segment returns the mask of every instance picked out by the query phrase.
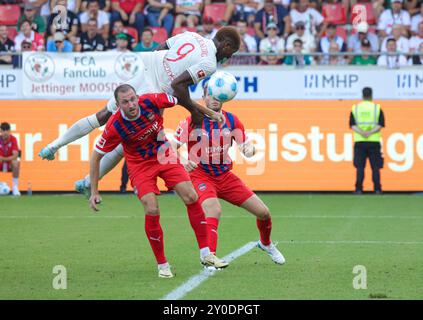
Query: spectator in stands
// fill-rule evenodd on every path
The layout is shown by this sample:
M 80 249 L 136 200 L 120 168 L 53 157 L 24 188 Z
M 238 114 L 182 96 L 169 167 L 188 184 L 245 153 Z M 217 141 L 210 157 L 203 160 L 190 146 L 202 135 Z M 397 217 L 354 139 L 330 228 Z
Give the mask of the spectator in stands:
M 256 65 L 257 63 L 257 57 L 253 55 L 247 55 L 243 56 L 235 55 L 230 58 L 230 59 L 228 63 L 230 65 Z M 247 44 L 243 38 L 241 38 L 240 48 L 239 49 L 237 53 L 250 53 L 249 49 Z M 253 52 L 256 53 L 256 50 Z
M 71 11 L 77 14 L 80 12 L 81 4 L 81 0 L 68 0 L 67 3 L 66 8 Z M 50 0 L 50 9 L 54 8 L 56 5 L 60 5 L 64 2 L 61 0 Z
M 196 27 L 199 24 L 203 5 L 202 0 L 176 0 L 175 15 L 176 13 L 174 28 L 178 28 L 185 25 L 192 28 Z
M 338 66 L 347 64 L 345 59 L 342 55 L 338 55 L 339 52 L 340 54 L 340 48 L 339 44 L 335 41 L 330 41 L 329 46 L 328 54 L 324 56 L 321 60 L 320 65 Z
M 362 45 L 363 40 L 366 39 L 370 42 L 372 52 L 379 52 L 379 41 L 377 35 L 373 33 L 369 32 L 369 26 L 366 21 L 362 21 L 356 25 L 356 33 L 351 35 L 348 39 L 348 52 L 360 53 Z
M 277 58 L 278 60 L 282 60 L 285 46 L 285 42 L 283 38 L 278 37 L 278 33 L 277 26 L 274 22 L 270 22 L 267 26 L 267 37 L 262 39 L 260 42 L 259 47 L 261 55 L 259 60 L 266 62 L 269 57 L 270 56 L 262 55 L 267 52 L 274 52 L 280 54 Z
M 254 26 L 255 31 L 257 40 L 261 40 L 265 37 L 266 29 L 267 24 L 271 22 L 276 23 L 279 31 L 278 36 L 282 36 L 286 38 L 290 32 L 291 28 L 290 23 L 290 18 L 289 14 L 287 10 L 284 6 L 274 4 L 272 0 L 264 0 L 264 7 L 257 12 L 255 17 Z
M 221 3 L 225 4 L 226 11 L 225 9 L 224 15 L 222 19 L 218 21 L 216 20 L 217 23 L 221 25 L 228 25 L 232 19 L 233 8 L 233 4 L 231 0 L 204 0 L 204 7 L 208 6 L 208 5 L 217 3 Z
M 112 35 L 108 38 L 108 43 L 107 47 L 108 49 L 112 49 L 116 48 L 116 35 L 120 33 L 125 33 L 128 37 L 128 49 L 130 49 L 130 50 L 135 47 L 137 43 L 135 39 L 125 31 L 125 27 L 122 21 L 119 20 L 114 23 Z
M 45 45 L 43 36 L 39 34 L 31 29 L 31 25 L 29 21 L 23 21 L 21 24 L 20 31 L 14 40 L 15 44 L 15 48 L 17 51 L 21 51 L 21 45 L 22 41 L 26 39 L 27 40 L 31 42 L 32 47 L 33 51 L 44 51 L 44 45 Z
M 228 0 L 227 3 L 231 10 L 232 21 L 236 22 L 240 20 L 246 21 L 249 27 L 253 25 L 255 19 L 255 15 L 259 8 L 261 1 L 259 0 Z
M 71 42 L 74 47 L 77 45 L 78 41 L 77 36 L 80 28 L 80 24 L 79 20 L 77 16 L 73 11 L 67 10 L 66 15 L 66 21 L 65 26 L 61 25 L 56 25 L 56 23 L 53 23 L 58 13 L 53 13 L 48 17 L 47 30 L 47 36 L 54 35 L 58 30 L 64 33 L 67 39 Z M 62 0 L 62 4 L 66 7 L 68 2 L 67 0 Z
M 405 3 L 405 8 L 411 16 L 412 16 L 419 13 L 421 9 L 421 5 L 423 5 L 423 1 L 421 0 L 407 0 Z
M 14 52 L 15 50 L 15 46 L 14 42 L 10 39 L 8 38 L 7 31 L 7 27 L 4 25 L 0 25 L 0 52 Z M 12 62 L 12 55 L 0 55 L 0 64 L 11 64 Z
M 285 57 L 284 62 L 287 65 L 295 65 L 299 67 L 301 67 L 307 65 L 311 65 L 313 62 L 313 58 L 309 55 L 305 54 L 304 55 L 305 51 L 303 48 L 303 44 L 302 39 L 298 38 L 293 41 L 293 46 L 292 53 L 298 54 L 294 56 L 289 56 Z
M 76 51 L 84 52 L 93 51 L 104 51 L 106 47 L 105 45 L 105 41 L 98 29 L 98 24 L 96 18 L 90 18 L 87 23 L 87 31 L 82 34 L 80 38 L 80 42 L 78 46 Z
M 378 58 L 377 63 L 378 66 L 387 66 L 387 67 L 392 69 L 407 65 L 407 60 L 405 56 L 403 55 L 398 55 L 397 52 L 397 47 L 396 40 L 393 38 L 389 38 L 387 41 L 387 52 L 384 53 Z
M 259 65 L 278 65 L 282 64 L 282 60 L 278 54 L 273 49 L 269 48 L 266 52 L 263 52 L 263 54 L 267 54 L 266 59 L 261 59 L 259 63 Z M 262 57 L 261 55 L 260 58 Z
M 411 19 L 411 30 L 413 34 L 416 34 L 418 31 L 418 27 L 421 21 L 422 23 L 423 19 L 423 1 L 422 1 L 420 6 L 420 10 L 418 14 L 414 15 Z
M 368 39 L 364 38 L 361 42 L 361 50 L 360 48 L 361 55 L 357 56 L 354 56 L 352 60 L 352 65 L 376 65 L 377 61 L 375 56 L 370 55 L 368 54 L 372 51 L 370 42 Z
M 146 16 L 149 26 L 154 27 L 163 27 L 167 30 L 168 36 L 171 36 L 174 20 L 173 12 L 174 6 L 173 1 L 169 0 L 148 0 L 148 4 L 146 5 L 145 12 Z
M 387 9 L 380 15 L 377 28 L 381 37 L 384 38 L 392 34 L 392 25 L 399 25 L 403 26 L 402 31 L 402 35 L 407 37 L 410 30 L 410 16 L 407 11 L 402 9 L 403 0 L 392 0 L 392 9 Z
M 21 44 L 21 48 L 20 52 L 22 53 L 25 52 L 29 52 L 34 51 L 32 46 L 32 42 L 29 40 L 24 39 Z M 14 55 L 12 58 L 13 68 L 17 68 L 21 69 L 22 67 L 22 55 L 20 54 L 18 55 Z
M 112 0 L 111 4 L 112 8 L 111 17 L 111 22 L 113 26 L 114 22 L 120 20 L 126 25 L 134 27 L 139 34 L 144 28 L 145 22 L 145 18 L 143 14 L 143 10 L 144 0 Z
M 111 8 L 111 0 L 99 0 L 100 8 L 100 10 L 102 10 L 106 12 L 110 12 Z M 88 0 L 82 0 L 80 8 L 80 11 L 83 12 L 87 10 Z
M 420 53 L 420 55 L 418 57 L 417 55 L 413 56 L 409 59 L 409 65 L 423 65 L 423 41 L 419 46 L 418 53 Z
M 73 50 L 73 45 L 67 40 L 66 39 L 63 33 L 58 31 L 53 35 L 53 39 L 48 40 L 47 42 L 46 49 L 47 52 L 59 52 L 57 53 L 64 52 L 72 52 Z
M 322 1 L 320 0 L 310 0 L 309 3 L 309 7 L 312 8 L 313 8 L 319 11 L 321 9 L 319 8 Z M 294 0 L 290 1 L 290 9 L 293 10 L 298 8 L 299 0 Z M 276 4 L 276 1 L 275 2 Z
M 158 47 L 159 43 L 154 41 L 153 40 L 153 31 L 149 28 L 145 28 L 142 33 L 140 38 L 140 42 L 138 43 L 134 49 L 135 52 L 144 52 L 153 51 Z
M 423 21 L 419 23 L 418 30 L 418 34 L 409 39 L 409 52 L 412 53 L 417 52 L 420 45 L 423 41 Z
M 305 25 L 303 21 L 297 21 L 294 26 L 295 32 L 288 37 L 286 45 L 287 52 L 293 52 L 294 50 L 294 41 L 298 39 L 300 39 L 301 40 L 302 50 L 307 53 L 311 53 L 315 51 L 316 48 L 315 39 L 313 35 L 309 33 L 305 33 Z
M 310 7 L 309 0 L 299 0 L 297 7 L 290 12 L 290 16 L 292 25 L 293 27 L 299 21 L 304 22 L 305 28 L 305 32 L 311 34 L 317 38 L 320 38 L 322 33 L 325 31 L 325 26 L 324 17 L 315 9 Z
M 116 48 L 110 50 L 110 51 L 121 52 L 123 53 L 126 52 L 130 51 L 130 49 L 128 49 L 129 39 L 128 35 L 124 33 L 120 33 L 116 35 Z
M 45 33 L 46 26 L 44 20 L 41 16 L 37 14 L 37 8 L 30 3 L 28 3 L 24 5 L 24 10 L 23 14 L 19 17 L 17 24 L 17 29 L 19 32 L 21 23 L 26 20 L 30 22 L 32 30 L 42 35 Z
M 239 20 L 236 25 L 236 27 L 241 39 L 245 42 L 246 45 L 249 53 L 256 53 L 257 51 L 257 43 L 254 37 L 248 34 L 247 31 L 247 22 L 243 20 Z
M 10 132 L 11 128 L 10 124 L 6 122 L 2 122 L 0 125 L 0 171 L 5 172 L 12 172 L 13 181 L 12 194 L 15 196 L 20 196 L 18 185 L 20 167 L 19 156 L 19 148 L 16 137 L 13 136 Z
M 216 33 L 217 33 L 217 29 L 215 27 L 213 18 L 207 16 L 203 18 L 202 23 L 202 30 L 198 33 L 200 34 L 204 37 L 208 39 L 213 39 Z
M 318 48 L 318 52 L 327 53 L 329 52 L 330 43 L 335 42 L 337 43 L 339 48 L 340 48 L 340 52 L 346 52 L 346 44 L 342 37 L 338 36 L 336 33 L 336 26 L 333 24 L 328 24 L 326 31 L 326 36 L 322 37 L 320 41 L 319 42 Z
M 110 26 L 109 19 L 109 15 L 104 11 L 100 9 L 100 5 L 98 0 L 89 0 L 87 6 L 87 10 L 80 15 L 81 28 L 82 32 L 86 32 L 88 29 L 88 19 L 96 19 L 97 23 L 98 32 L 106 39 L 109 35 Z
M 394 38 L 396 41 L 397 46 L 397 50 L 402 53 L 407 54 L 409 53 L 409 41 L 406 37 L 402 36 L 402 31 L 403 27 L 400 25 L 396 25 L 392 26 L 392 36 L 389 36 L 384 39 L 381 45 L 381 51 L 383 52 L 387 51 L 386 44 L 387 46 L 387 40 L 390 38 Z

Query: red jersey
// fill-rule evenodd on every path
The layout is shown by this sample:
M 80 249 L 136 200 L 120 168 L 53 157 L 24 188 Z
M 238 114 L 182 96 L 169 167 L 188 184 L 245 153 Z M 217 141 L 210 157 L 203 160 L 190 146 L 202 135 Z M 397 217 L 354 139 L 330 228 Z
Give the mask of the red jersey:
M 157 93 L 155 94 L 146 94 L 139 97 L 139 102 L 140 113 L 138 118 L 132 120 L 128 120 L 120 109 L 109 119 L 102 135 L 95 145 L 95 150 L 102 154 L 109 152 L 116 148 L 121 143 L 122 143 L 126 160 L 130 163 L 138 162 L 152 158 L 156 156 L 159 149 L 164 143 L 167 143 L 163 129 L 163 118 L 161 114 L 160 109 L 172 107 L 177 104 L 177 99 L 170 95 L 163 93 Z
M 189 159 L 199 164 L 199 167 L 207 173 L 214 176 L 218 176 L 232 169 L 232 161 L 228 155 L 228 151 L 234 140 L 240 145 L 246 141 L 245 129 L 240 120 L 234 114 L 221 110 L 226 120 L 223 126 L 219 127 L 218 123 L 211 120 L 205 116 L 201 129 L 191 128 L 191 116 L 181 122 L 176 130 L 175 137 L 179 144 L 188 144 Z
M 112 0 L 112 2 L 119 3 L 121 9 L 127 13 L 127 14 L 131 14 L 131 13 L 134 8 L 138 3 L 142 4 L 140 12 L 141 13 L 143 12 L 144 0 Z
M 17 140 L 13 135 L 10 135 L 9 139 L 5 140 L 3 140 L 0 136 L 0 156 L 5 157 L 9 157 L 13 155 L 13 151 L 19 151 Z

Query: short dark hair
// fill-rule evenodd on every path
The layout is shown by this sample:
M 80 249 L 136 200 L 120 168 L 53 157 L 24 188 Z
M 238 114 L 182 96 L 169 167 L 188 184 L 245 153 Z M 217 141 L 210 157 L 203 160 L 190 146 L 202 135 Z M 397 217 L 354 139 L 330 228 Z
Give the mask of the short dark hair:
M 136 90 L 131 85 L 127 84 L 122 84 L 117 87 L 114 92 L 114 96 L 117 103 L 118 101 L 118 96 L 120 92 L 126 92 L 132 90 L 136 93 Z
M 11 128 L 9 123 L 5 122 L 2 122 L 0 125 L 0 129 L 4 131 L 10 131 Z
M 154 34 L 154 33 L 152 29 L 147 27 L 143 29 L 141 35 L 146 32 L 150 32 L 153 36 Z
M 363 99 L 368 100 L 372 99 L 372 88 L 368 87 L 364 87 L 362 91 L 362 93 Z
M 387 39 L 387 44 L 391 42 L 395 42 L 396 44 L 396 39 L 392 37 L 391 37 Z
M 299 38 L 295 39 L 293 42 L 293 44 L 297 43 L 301 43 L 299 44 L 303 45 L 303 41 Z
M 226 41 L 227 41 L 231 42 L 232 46 L 238 51 L 241 43 L 241 41 L 240 37 L 236 28 L 231 26 L 226 26 L 221 28 L 220 28 L 216 34 L 215 37 L 219 42 Z

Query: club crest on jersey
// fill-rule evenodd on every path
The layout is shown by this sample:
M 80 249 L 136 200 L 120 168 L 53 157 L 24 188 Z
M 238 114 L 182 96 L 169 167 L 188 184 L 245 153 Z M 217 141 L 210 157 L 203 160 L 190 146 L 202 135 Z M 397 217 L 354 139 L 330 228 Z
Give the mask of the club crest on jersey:
M 207 190 L 206 189 L 207 187 L 205 183 L 201 183 L 198 185 L 198 189 L 201 191 Z
M 155 114 L 152 112 L 150 112 L 145 116 L 149 119 L 147 120 L 153 121 L 155 117 Z
M 199 70 L 197 73 L 197 77 L 200 79 L 205 78 L 206 75 L 204 70 Z

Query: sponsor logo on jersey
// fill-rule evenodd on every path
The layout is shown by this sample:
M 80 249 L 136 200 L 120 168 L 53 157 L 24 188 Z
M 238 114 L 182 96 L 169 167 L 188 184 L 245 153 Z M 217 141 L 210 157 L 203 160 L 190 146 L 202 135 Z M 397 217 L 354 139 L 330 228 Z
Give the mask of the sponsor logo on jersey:
M 197 73 L 197 77 L 200 79 L 204 78 L 206 75 L 204 70 L 199 70 Z

